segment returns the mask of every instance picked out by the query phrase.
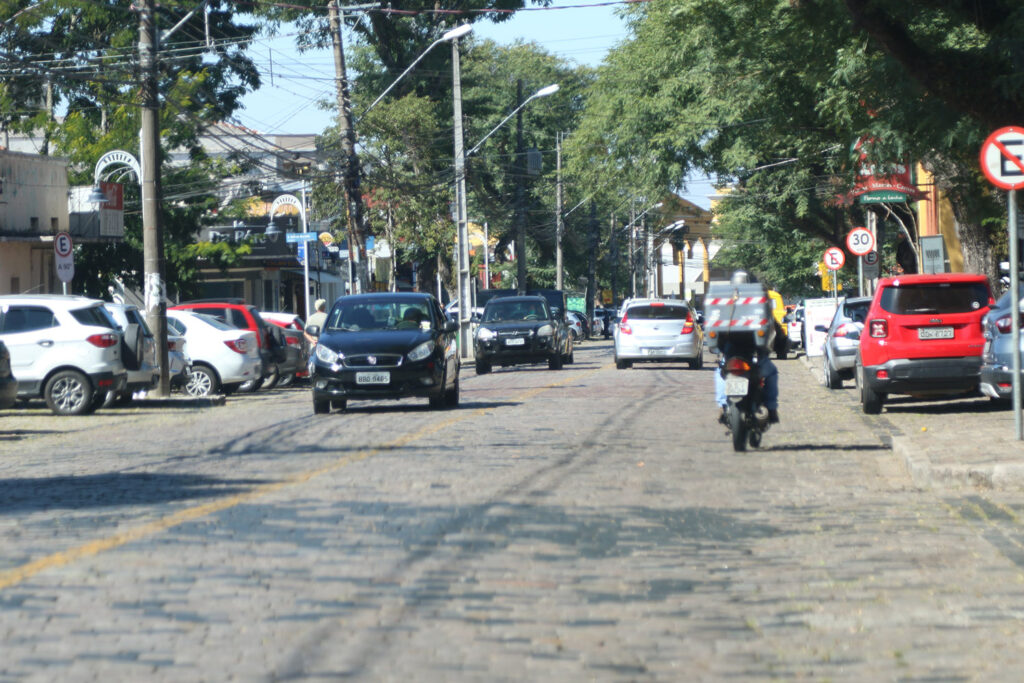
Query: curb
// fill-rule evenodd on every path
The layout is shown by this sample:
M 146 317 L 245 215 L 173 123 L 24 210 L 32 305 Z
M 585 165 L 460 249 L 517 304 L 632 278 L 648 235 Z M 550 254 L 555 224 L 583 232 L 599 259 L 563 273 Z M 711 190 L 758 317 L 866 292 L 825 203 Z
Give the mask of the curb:
M 143 408 L 206 408 L 218 406 L 222 406 L 226 404 L 226 396 L 222 395 L 217 395 L 213 396 L 196 398 L 187 398 L 157 397 L 136 399 L 132 401 L 132 406 Z

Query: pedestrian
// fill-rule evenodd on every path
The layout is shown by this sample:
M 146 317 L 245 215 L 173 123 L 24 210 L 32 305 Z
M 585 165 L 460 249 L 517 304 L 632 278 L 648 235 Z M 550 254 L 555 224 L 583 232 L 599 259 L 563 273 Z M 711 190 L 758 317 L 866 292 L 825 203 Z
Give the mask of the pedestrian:
M 326 300 L 321 298 L 314 302 L 314 312 L 306 322 L 306 327 L 314 325 L 323 328 L 327 320 L 326 305 Z M 304 335 L 310 345 L 316 344 L 317 338 L 304 331 Z

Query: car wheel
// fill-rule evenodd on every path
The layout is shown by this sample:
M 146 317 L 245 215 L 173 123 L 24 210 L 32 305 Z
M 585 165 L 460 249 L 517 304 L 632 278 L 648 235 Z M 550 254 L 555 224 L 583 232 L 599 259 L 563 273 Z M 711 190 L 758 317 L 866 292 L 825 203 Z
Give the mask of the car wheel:
M 295 373 L 288 373 L 288 374 L 280 376 L 276 386 L 281 387 L 286 387 L 290 385 L 294 382 L 295 378 Z
M 483 361 L 475 361 L 475 366 L 476 374 L 479 375 L 490 373 L 492 368 L 490 363 Z
M 331 402 L 325 399 L 323 400 L 313 399 L 313 412 L 318 415 L 325 414 L 329 414 L 331 407 Z
M 616 357 L 615 362 L 616 368 L 620 370 L 627 369 L 631 367 L 631 361 L 621 360 Z
M 864 414 L 875 415 L 880 414 L 886 394 L 876 392 L 866 385 L 862 377 L 859 380 L 862 408 Z
M 560 370 L 562 367 L 562 357 L 560 353 L 556 352 L 555 354 L 550 357 L 548 361 L 548 365 L 549 369 L 554 370 Z
M 217 393 L 220 388 L 218 379 L 213 369 L 203 365 L 194 365 L 188 380 L 184 387 L 185 393 L 192 397 L 206 397 Z
M 266 377 L 263 380 L 261 388 L 269 390 L 277 386 L 281 378 L 279 367 L 275 364 L 272 368 L 271 373 Z
M 824 382 L 826 387 L 832 390 L 841 389 L 843 381 L 838 372 L 833 369 L 827 355 L 823 355 L 823 362 Z
M 698 370 L 703 367 L 703 354 L 701 351 L 696 357 L 688 361 L 689 367 L 691 369 Z
M 332 409 L 340 411 L 345 411 L 347 407 L 347 399 L 333 399 L 329 402 Z
M 448 408 L 454 408 L 458 406 L 460 398 L 460 388 L 458 375 L 456 378 L 453 387 L 445 392 L 444 397 L 444 405 Z
M 258 390 L 262 385 L 264 380 L 263 376 L 255 379 L 246 381 L 239 385 L 238 391 L 242 393 L 252 393 Z
M 574 348 L 568 355 L 563 357 L 562 360 L 563 364 L 574 364 Z
M 54 374 L 47 382 L 44 391 L 44 395 L 48 406 L 55 415 L 80 415 L 88 413 L 95 409 L 93 400 L 94 394 L 91 384 L 86 376 L 78 371 L 66 370 Z

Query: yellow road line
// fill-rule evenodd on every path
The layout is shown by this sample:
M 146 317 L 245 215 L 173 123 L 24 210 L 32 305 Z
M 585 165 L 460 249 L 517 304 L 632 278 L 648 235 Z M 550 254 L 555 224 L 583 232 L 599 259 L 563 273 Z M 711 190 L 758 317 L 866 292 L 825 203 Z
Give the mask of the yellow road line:
M 399 448 L 472 417 L 486 414 L 493 409 L 483 408 L 470 412 L 463 412 L 440 422 L 428 425 L 379 447 L 348 455 L 320 468 L 299 473 L 281 481 L 258 486 L 249 491 L 213 502 L 184 509 L 149 523 L 63 551 L 52 554 L 8 570 L 0 571 L 0 590 L 14 586 L 43 571 L 68 565 L 80 559 L 91 557 L 126 544 L 271 494 L 287 487 L 303 484 L 321 476 L 368 459 L 384 451 Z M 544 391 L 558 387 L 610 367 L 606 365 L 580 374 L 573 374 L 564 380 L 532 389 L 515 396 L 512 400 L 525 400 Z

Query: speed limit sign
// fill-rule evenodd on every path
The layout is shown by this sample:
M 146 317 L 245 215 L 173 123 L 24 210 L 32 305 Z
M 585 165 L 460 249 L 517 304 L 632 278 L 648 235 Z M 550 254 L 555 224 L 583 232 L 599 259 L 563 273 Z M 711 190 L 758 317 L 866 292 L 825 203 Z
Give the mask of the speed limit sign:
M 863 227 L 856 227 L 847 234 L 846 244 L 848 249 L 853 255 L 862 256 L 874 250 L 875 244 L 875 240 L 873 235 L 870 231 Z
M 823 259 L 826 267 L 830 270 L 835 271 L 841 269 L 845 263 L 845 255 L 843 251 L 836 247 L 830 247 L 824 252 Z

